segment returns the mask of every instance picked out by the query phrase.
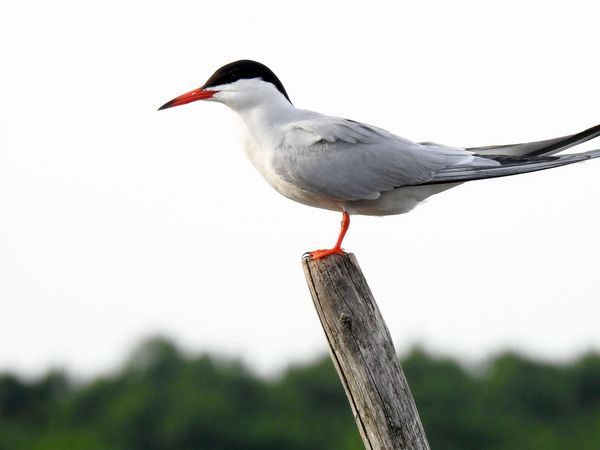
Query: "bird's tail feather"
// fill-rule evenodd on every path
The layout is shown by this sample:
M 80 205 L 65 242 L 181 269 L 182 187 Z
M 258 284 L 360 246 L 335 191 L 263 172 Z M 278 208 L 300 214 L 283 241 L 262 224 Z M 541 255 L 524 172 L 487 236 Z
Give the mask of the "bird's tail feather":
M 600 136 L 600 124 L 575 134 L 542 141 L 507 145 L 501 145 L 469 148 L 465 149 L 483 156 L 501 155 L 506 156 L 546 156 L 554 154 L 597 137 Z
M 437 173 L 432 180 L 424 184 L 431 184 L 461 182 L 482 179 L 501 177 L 543 170 L 579 162 L 600 157 L 600 149 L 586 152 L 556 156 L 511 157 L 502 155 L 500 156 L 487 156 L 501 163 L 497 166 L 491 167 L 458 167 L 448 168 Z

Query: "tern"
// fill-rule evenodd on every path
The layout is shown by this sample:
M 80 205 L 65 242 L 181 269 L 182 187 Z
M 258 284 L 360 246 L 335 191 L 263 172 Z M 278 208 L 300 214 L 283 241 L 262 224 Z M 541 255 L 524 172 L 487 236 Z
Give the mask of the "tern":
M 272 187 L 287 198 L 307 205 L 341 212 L 343 216 L 340 233 L 333 249 L 311 251 L 310 256 L 315 259 L 342 252 L 342 242 L 349 226 L 351 214 L 382 216 L 406 213 L 428 197 L 469 181 L 500 177 L 548 169 L 600 157 L 600 150 L 554 156 L 559 152 L 599 136 L 600 124 L 576 134 L 536 142 L 469 148 L 463 148 L 427 142 L 417 143 L 373 126 L 347 119 L 329 116 L 295 107 L 278 77 L 266 65 L 250 60 L 240 60 L 221 67 L 199 88 L 179 96 L 161 106 L 161 110 L 200 100 L 222 103 L 237 113 L 241 120 L 245 152 L 254 166 Z

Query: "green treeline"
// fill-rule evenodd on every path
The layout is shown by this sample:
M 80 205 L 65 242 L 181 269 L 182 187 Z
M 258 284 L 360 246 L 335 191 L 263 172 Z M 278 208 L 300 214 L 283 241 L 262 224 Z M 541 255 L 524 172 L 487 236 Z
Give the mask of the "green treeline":
M 87 384 L 78 384 L 59 371 L 34 381 L 25 381 L 10 374 L 0 374 L 0 450 L 358 450 L 363 448 L 342 389 L 329 359 L 325 357 L 312 364 L 292 367 L 274 380 L 256 377 L 239 363 L 207 356 L 190 357 L 183 354 L 168 340 L 154 339 L 143 344 L 117 374 L 99 378 Z M 588 355 L 569 365 L 554 365 L 536 362 L 514 354 L 504 354 L 494 359 L 479 371 L 467 370 L 452 359 L 435 358 L 416 348 L 402 362 L 432 447 L 436 450 L 534 449 L 557 450 L 600 450 L 600 355 Z

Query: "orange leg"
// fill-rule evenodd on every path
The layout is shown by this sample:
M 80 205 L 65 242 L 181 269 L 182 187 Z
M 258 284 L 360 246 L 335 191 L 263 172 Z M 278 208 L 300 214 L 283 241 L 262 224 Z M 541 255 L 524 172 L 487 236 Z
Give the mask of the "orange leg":
M 310 256 L 312 260 L 320 259 L 329 255 L 334 254 L 344 253 L 341 247 L 344 237 L 349 227 L 350 223 L 350 217 L 348 213 L 344 211 L 343 214 L 343 218 L 341 224 L 341 228 L 339 236 L 337 241 L 335 245 L 332 249 L 318 250 L 310 252 Z

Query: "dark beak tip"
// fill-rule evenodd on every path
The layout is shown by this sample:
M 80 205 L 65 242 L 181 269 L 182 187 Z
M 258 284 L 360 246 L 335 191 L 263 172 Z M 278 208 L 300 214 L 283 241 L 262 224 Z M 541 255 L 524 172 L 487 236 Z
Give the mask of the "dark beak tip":
M 163 110 L 171 107 L 173 103 L 173 101 L 169 101 L 158 108 L 157 111 Z

